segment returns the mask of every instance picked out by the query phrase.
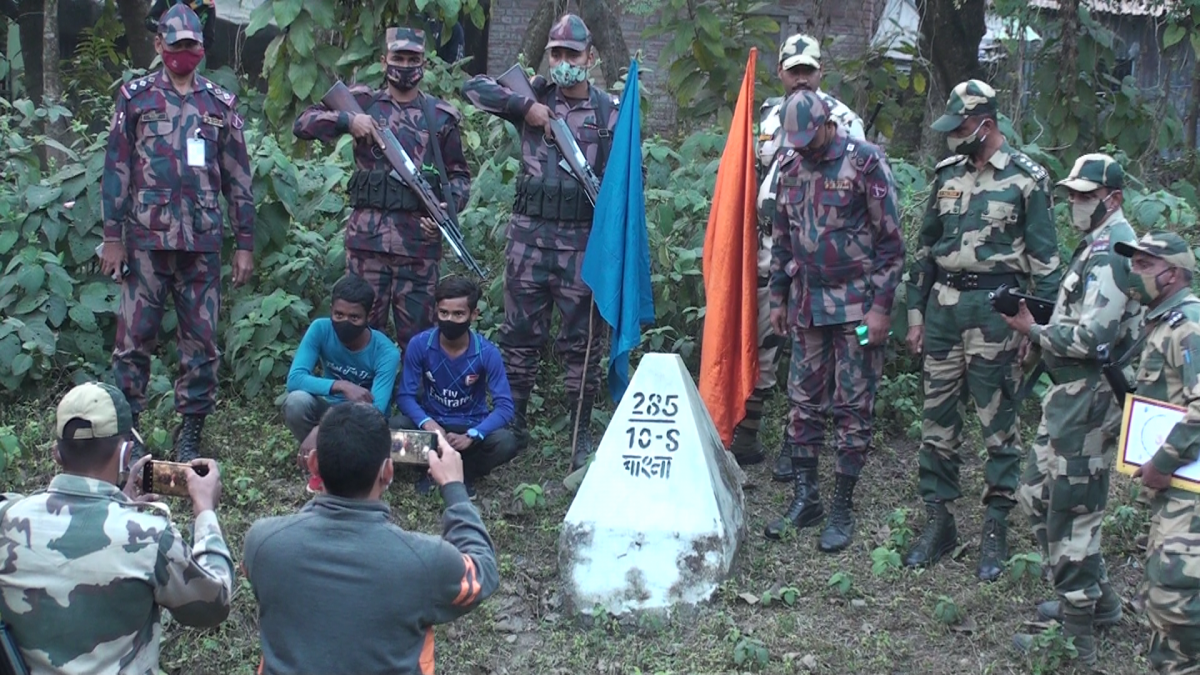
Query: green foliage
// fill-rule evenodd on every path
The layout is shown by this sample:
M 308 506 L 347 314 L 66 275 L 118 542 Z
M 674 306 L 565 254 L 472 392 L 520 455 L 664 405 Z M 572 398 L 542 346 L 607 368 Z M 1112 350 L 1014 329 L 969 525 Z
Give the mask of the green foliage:
M 1025 579 L 1035 582 L 1041 578 L 1044 560 L 1040 554 L 1035 552 L 1012 555 L 1006 565 L 1010 574 L 1015 582 L 1020 582 Z
M 544 507 L 546 504 L 543 487 L 537 484 L 523 483 L 514 488 L 514 495 L 522 501 L 527 508 Z
M 754 0 L 663 0 L 655 6 L 636 8 L 649 14 L 656 12 L 657 23 L 648 27 L 642 35 L 647 38 L 666 36 L 670 38 L 660 56 L 661 70 L 665 68 L 667 88 L 675 99 L 682 113 L 694 120 L 707 120 L 720 111 L 727 125 L 740 90 L 750 47 L 758 48 L 755 84 L 778 87 L 771 75 L 776 52 L 773 43 L 780 30 L 778 22 L 760 12 L 768 4 Z
M 769 650 L 761 640 L 744 637 L 737 641 L 733 650 L 733 660 L 736 665 L 748 667 L 764 667 L 768 665 L 770 659 Z
M 20 440 L 13 426 L 7 425 L 5 426 L 0 426 L 0 474 L 3 474 L 12 463 L 16 459 L 23 454 Z
M 1063 636 L 1061 624 L 1055 623 L 1041 632 L 1034 635 L 1029 655 L 1033 675 L 1050 675 L 1063 672 L 1078 655 L 1077 650 L 1074 645 L 1074 638 Z
M 851 593 L 853 589 L 853 578 L 849 573 L 842 571 L 833 573 L 827 582 L 827 586 L 834 589 L 837 593 L 843 597 L 848 597 Z
M 779 601 L 790 607 L 794 605 L 800 596 L 800 592 L 796 587 L 787 586 L 774 590 L 769 590 L 761 595 L 761 603 L 764 608 L 776 601 Z
M 939 595 L 933 613 L 934 617 L 939 623 L 950 626 L 959 624 L 965 616 L 952 597 L 944 595 Z
M 892 574 L 901 569 L 901 557 L 898 552 L 887 546 L 881 546 L 872 550 L 871 554 L 872 564 L 872 573 L 877 576 L 887 576 Z
M 485 16 L 479 0 L 405 0 L 383 3 L 349 3 L 336 0 L 267 0 L 257 6 L 251 14 L 245 33 L 251 37 L 272 23 L 281 30 L 265 49 L 262 74 L 269 84 L 264 110 L 267 119 L 273 127 L 287 126 L 303 106 L 319 101 L 337 78 L 375 86 L 383 82 L 382 53 L 386 27 L 420 22 L 427 16 L 443 22 L 445 36 L 462 12 L 477 26 L 483 27 Z

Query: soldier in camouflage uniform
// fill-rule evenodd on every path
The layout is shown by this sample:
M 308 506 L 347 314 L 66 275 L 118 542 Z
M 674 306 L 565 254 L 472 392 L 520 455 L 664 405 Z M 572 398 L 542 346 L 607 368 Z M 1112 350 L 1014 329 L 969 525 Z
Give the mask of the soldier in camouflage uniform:
M 375 91 L 360 84 L 349 89 L 365 113 L 354 117 L 319 104 L 309 107 L 296 120 L 292 131 L 299 139 L 332 142 L 348 132 L 357 139 L 354 148 L 356 167 L 347 187 L 353 209 L 346 226 L 345 243 L 348 273 L 365 278 L 375 291 L 375 303 L 368 318 L 372 328 L 386 332 L 390 307 L 398 346 L 405 349 L 412 336 L 432 326 L 434 317 L 433 293 L 438 280 L 442 243 L 440 232 L 413 191 L 389 174 L 394 170 L 382 152 L 375 126 L 390 128 L 414 162 L 423 164 L 422 172 L 443 203 L 452 202 L 455 211 L 462 211 L 468 200 L 471 175 L 462 149 L 460 127 L 461 113 L 451 104 L 419 90 L 425 67 L 425 32 L 412 28 L 390 28 L 386 31 L 385 52 L 380 58 L 386 71 L 387 87 Z
M 1162 675 L 1180 675 L 1200 672 L 1200 494 L 1171 486 L 1171 475 L 1181 467 L 1200 460 L 1200 301 L 1191 290 L 1197 262 L 1188 242 L 1175 233 L 1162 231 L 1149 233 L 1134 245 L 1119 243 L 1114 246 L 1115 253 L 1133 258 L 1127 294 L 1146 306 L 1144 346 L 1136 379 L 1136 394 L 1185 408 L 1184 417 L 1171 430 L 1159 450 L 1134 474 L 1148 490 L 1144 495 L 1151 507 L 1151 522 L 1145 576 L 1138 594 L 1153 632 L 1148 657 L 1153 667 Z
M 1070 261 L 1048 325 L 1038 325 L 1025 305 L 1015 317 L 1002 316 L 1010 328 L 1028 337 L 1041 356 L 1054 383 L 1042 398 L 1043 413 L 1019 492 L 1019 501 L 1031 521 L 1041 552 L 1053 570 L 1054 586 L 1060 600 L 1042 603 L 1038 608 L 1043 620 L 1056 619 L 1063 623 L 1066 636 L 1072 636 L 1080 661 L 1091 666 L 1097 660 L 1093 624 L 1111 625 L 1121 619 L 1121 602 L 1109 582 L 1099 546 L 1109 483 L 1109 470 L 1120 434 L 1120 409 L 1101 370 L 1097 350 L 1102 344 L 1121 355 L 1133 346 L 1142 308 L 1124 294 L 1129 272 L 1129 259 L 1111 253 L 1113 244 L 1135 242 L 1136 235 L 1122 212 L 1124 171 L 1111 156 L 1089 153 L 1078 158 L 1068 178 L 1057 184 L 1067 189 L 1073 227 L 1083 235 Z M 1034 636 L 1022 634 L 1015 637 L 1017 646 L 1028 651 Z
M 148 455 L 129 468 L 130 477 L 123 491 L 115 485 L 136 435 L 129 405 L 121 392 L 111 385 L 91 382 L 73 388 L 57 406 L 55 459 L 63 468 L 46 490 L 26 497 L 9 493 L 0 500 L 0 614 L 9 626 L 32 675 L 158 674 L 162 607 L 170 610 L 174 619 L 187 626 L 214 627 L 227 618 L 233 594 L 234 565 L 214 512 L 220 493 L 219 470 L 213 459 L 194 460 L 193 465 L 208 467 L 205 477 L 188 470 L 187 482 L 195 516 L 192 546 L 188 546 L 165 505 L 137 489 Z
M 881 149 L 864 141 L 852 140 L 829 117 L 825 102 L 813 92 L 799 90 L 784 103 L 782 147 L 786 153 L 779 159 L 778 206 L 774 216 L 770 290 L 771 324 L 778 335 L 792 337 L 788 393 L 791 404 L 785 438 L 794 466 L 794 498 L 785 515 L 767 526 L 766 537 L 777 539 L 787 527 L 803 528 L 818 521 L 824 513 L 818 490 L 818 456 L 825 443 L 826 417 L 832 414 L 837 455 L 835 491 L 828 523 L 819 541 L 822 552 L 840 551 L 850 543 L 853 534 L 852 495 L 871 442 L 875 391 L 882 369 L 894 295 L 903 271 L 904 247 L 891 172 Z M 868 331 L 867 345 L 861 343 L 855 331 L 864 324 Z
M 769 321 L 770 308 L 768 283 L 771 253 L 771 221 L 775 206 L 777 166 L 774 160 L 782 136 L 780 113 L 783 97 L 768 98 L 761 108 L 757 170 L 761 182 L 758 194 L 758 207 L 760 218 L 760 245 L 758 261 L 759 351 L 760 374 L 755 389 L 747 401 L 745 417 L 737 426 L 729 449 L 742 466 L 760 463 L 764 457 L 758 435 L 765 400 L 775 388 L 779 354 L 783 338 L 774 334 Z M 847 106 L 819 89 L 821 74 L 819 43 L 813 38 L 799 34 L 789 37 L 780 50 L 778 73 L 789 94 L 802 90 L 815 91 L 827 106 L 830 118 L 841 126 L 851 140 L 864 140 L 862 121 Z M 790 453 L 782 448 L 772 474 L 776 480 L 789 481 L 793 476 Z
M 930 566 L 957 544 L 957 527 L 947 505 L 961 496 L 959 477 L 963 406 L 969 396 L 978 412 L 988 457 L 985 467 L 984 519 L 978 577 L 989 582 L 999 577 L 1007 553 L 1007 515 L 1016 502 L 1021 454 L 1017 424 L 1016 394 L 1020 378 L 1019 352 L 1023 341 L 990 306 L 989 293 L 1003 284 L 1020 291 L 1031 284 L 1036 295 L 1049 300 L 1057 295 L 1061 274 L 1047 172 L 1025 155 L 1010 147 L 998 127 L 994 89 L 979 80 L 969 80 L 954 87 L 945 114 L 933 123 L 933 130 L 948 133 L 947 143 L 954 155 L 937 164 L 929 204 L 920 228 L 908 293 L 908 348 L 915 354 L 924 353 L 924 417 L 919 486 L 929 516 L 923 533 L 904 558 L 906 566 Z
M 526 411 L 550 325 L 552 306 L 558 306 L 562 321 L 555 348 L 566 367 L 566 387 L 574 441 L 572 470 L 582 467 L 593 450 L 589 424 L 593 402 L 600 385 L 600 335 L 604 324 L 593 305 L 591 292 L 582 279 L 582 261 L 592 224 L 593 210 L 580 183 L 561 165 L 558 149 L 544 138 L 551 117 L 564 118 L 597 177 L 602 177 L 611 146 L 611 135 L 618 116 L 618 99 L 588 83 L 587 73 L 595 61 L 590 32 L 580 17 L 567 13 L 552 26 L 549 36 L 549 79 L 537 75 L 530 82 L 538 100 L 531 100 L 516 94 L 486 75 L 475 76 L 464 85 L 463 94 L 477 107 L 515 124 L 523 144 L 522 170 L 507 236 L 505 283 L 505 318 L 499 338 L 515 402 L 514 430 L 523 442 L 527 441 Z
M 175 409 L 184 417 L 176 433 L 175 451 L 180 462 L 199 457 L 204 418 L 214 410 L 219 358 L 216 328 L 219 313 L 223 227 L 218 194 L 225 194 L 237 242 L 232 267 L 234 284 L 243 285 L 252 274 L 255 218 L 251 171 L 235 97 L 194 72 L 202 54 L 199 17 L 186 5 L 177 3 L 164 14 L 154 43 L 164 62 L 164 70 L 127 83 L 120 89 L 108 142 L 102 186 L 104 219 L 101 260 L 104 273 L 117 279 L 125 266 L 113 359 L 115 380 L 130 402 L 135 420 L 144 407 L 152 353 L 156 346 L 168 295 L 172 296 L 178 317 L 177 342 L 181 373 L 175 384 Z

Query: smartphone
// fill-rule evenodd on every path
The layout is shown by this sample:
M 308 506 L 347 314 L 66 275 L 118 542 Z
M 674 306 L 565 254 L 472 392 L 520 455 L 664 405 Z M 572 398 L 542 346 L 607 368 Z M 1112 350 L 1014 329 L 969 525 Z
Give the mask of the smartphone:
M 130 274 L 130 270 L 127 263 L 122 263 L 121 272 L 121 277 L 126 277 Z M 95 248 L 96 257 L 100 259 L 104 244 L 102 243 Z
M 142 473 L 142 493 L 155 494 L 166 496 L 187 497 L 189 493 L 187 487 L 187 472 L 194 471 L 201 476 L 207 475 L 208 467 L 204 465 L 194 467 L 189 464 L 173 462 L 151 460 L 144 465 Z
M 392 444 L 391 455 L 394 463 L 424 466 L 428 466 L 428 457 L 430 452 L 437 452 L 437 435 L 433 432 L 418 430 L 393 430 L 391 434 Z

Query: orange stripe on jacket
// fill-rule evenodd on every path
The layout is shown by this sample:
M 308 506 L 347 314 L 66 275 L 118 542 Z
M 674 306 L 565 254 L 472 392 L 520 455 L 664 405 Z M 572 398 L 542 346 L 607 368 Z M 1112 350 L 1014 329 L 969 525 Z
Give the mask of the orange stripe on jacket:
M 434 644 L 434 637 L 433 628 L 431 627 L 426 630 L 425 638 L 419 660 L 419 664 L 422 675 L 434 675 L 435 671 Z
M 456 606 L 467 606 L 473 603 L 478 597 L 481 591 L 481 584 L 479 583 L 475 565 L 472 559 L 466 555 L 462 555 L 465 571 L 460 584 L 460 593 L 452 603 Z

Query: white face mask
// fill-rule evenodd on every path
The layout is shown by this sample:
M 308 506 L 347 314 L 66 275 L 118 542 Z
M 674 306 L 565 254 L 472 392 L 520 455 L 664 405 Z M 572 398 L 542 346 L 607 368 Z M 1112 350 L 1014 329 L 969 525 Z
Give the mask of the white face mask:
M 1097 199 L 1075 200 L 1071 205 L 1071 219 L 1073 227 L 1082 232 L 1089 232 L 1101 223 L 1108 213 L 1106 203 L 1111 195 L 1101 200 Z

